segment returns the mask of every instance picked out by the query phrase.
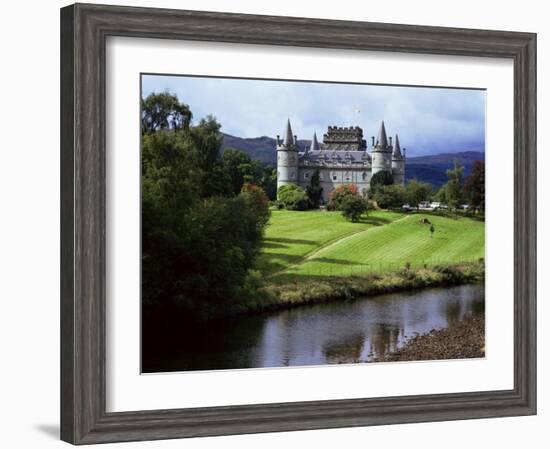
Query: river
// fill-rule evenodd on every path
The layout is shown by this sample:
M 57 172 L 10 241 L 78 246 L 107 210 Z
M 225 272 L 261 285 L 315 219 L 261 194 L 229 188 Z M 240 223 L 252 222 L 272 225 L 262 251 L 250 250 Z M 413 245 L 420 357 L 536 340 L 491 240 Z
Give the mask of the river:
M 440 288 L 389 294 L 374 297 L 303 306 L 262 315 L 245 316 L 234 320 L 208 325 L 204 329 L 182 334 L 169 349 L 147 367 L 146 372 L 252 368 L 315 365 L 364 362 L 393 351 L 401 346 L 412 336 L 452 326 L 468 314 L 484 314 L 484 285 L 464 285 L 447 288 Z

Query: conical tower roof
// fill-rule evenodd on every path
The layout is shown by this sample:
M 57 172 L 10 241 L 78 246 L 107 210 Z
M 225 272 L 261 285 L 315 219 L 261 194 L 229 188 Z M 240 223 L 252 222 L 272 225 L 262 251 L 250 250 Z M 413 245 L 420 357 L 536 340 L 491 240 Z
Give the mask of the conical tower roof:
M 319 151 L 320 149 L 320 147 L 317 139 L 316 132 L 314 132 L 314 133 L 310 147 L 309 151 L 311 152 L 314 151 Z
M 381 147 L 387 147 L 388 145 L 388 141 L 384 123 L 384 121 L 382 121 L 380 129 L 378 136 L 378 145 Z
M 283 144 L 286 145 L 292 145 L 294 144 L 294 140 L 293 133 L 291 127 L 290 121 L 288 118 L 284 137 Z
M 401 159 L 402 157 L 402 155 L 399 140 L 398 136 L 396 133 L 395 139 L 395 143 L 394 147 L 393 156 L 395 159 Z

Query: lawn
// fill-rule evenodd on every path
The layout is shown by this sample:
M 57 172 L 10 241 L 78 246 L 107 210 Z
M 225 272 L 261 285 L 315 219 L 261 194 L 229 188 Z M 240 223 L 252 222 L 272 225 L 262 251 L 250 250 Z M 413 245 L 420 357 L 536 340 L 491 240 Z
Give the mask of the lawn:
M 266 275 L 271 275 L 303 262 L 307 256 L 332 243 L 359 232 L 391 223 L 395 220 L 405 216 L 399 213 L 382 211 L 374 211 L 357 223 L 347 222 L 339 212 L 309 211 L 302 212 L 298 211 L 274 210 L 266 231 L 262 253 L 258 262 L 259 269 Z
M 473 261 L 484 256 L 484 222 L 462 217 L 447 217 L 424 214 L 404 214 L 380 211 L 372 212 L 368 218 L 358 223 L 349 223 L 337 212 L 308 212 L 274 211 L 266 234 L 264 250 L 260 258 L 260 269 L 274 281 L 283 281 L 298 277 L 311 276 L 344 276 L 372 272 L 385 272 L 404 268 L 408 262 L 412 268 Z M 425 216 L 435 227 L 434 236 L 430 237 L 429 225 L 419 223 Z

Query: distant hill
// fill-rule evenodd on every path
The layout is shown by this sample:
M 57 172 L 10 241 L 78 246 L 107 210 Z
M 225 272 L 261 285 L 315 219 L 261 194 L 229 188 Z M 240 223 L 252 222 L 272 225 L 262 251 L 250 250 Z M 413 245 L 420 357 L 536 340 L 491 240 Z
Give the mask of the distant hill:
M 484 153 L 476 151 L 465 151 L 457 153 L 443 153 L 435 155 L 412 157 L 407 158 L 406 167 L 406 179 L 409 180 L 415 178 L 424 182 L 428 182 L 438 187 L 447 182 L 446 170 L 453 167 L 455 159 L 465 166 L 465 177 L 470 174 L 473 162 L 479 160 L 484 160 Z M 239 149 L 245 151 L 251 158 L 273 166 L 276 166 L 276 144 L 275 139 L 267 136 L 252 138 L 240 138 L 227 134 L 223 134 L 224 138 L 223 149 L 230 148 Z M 299 140 L 299 145 L 304 148 L 310 144 L 310 140 Z
M 406 181 L 415 178 L 424 182 L 428 182 L 439 188 L 447 181 L 446 171 L 454 166 L 455 160 L 461 163 L 464 167 L 464 176 L 469 176 L 472 166 L 475 161 L 485 161 L 485 152 L 469 151 L 454 153 L 443 153 L 435 155 L 413 157 L 407 158 L 406 165 Z
M 275 166 L 277 161 L 276 152 L 276 142 L 274 138 L 265 136 L 254 138 L 240 138 L 227 134 L 223 134 L 224 138 L 222 149 L 230 148 L 243 150 L 253 159 Z M 311 141 L 305 140 L 298 140 L 299 145 L 304 148 L 311 143 Z

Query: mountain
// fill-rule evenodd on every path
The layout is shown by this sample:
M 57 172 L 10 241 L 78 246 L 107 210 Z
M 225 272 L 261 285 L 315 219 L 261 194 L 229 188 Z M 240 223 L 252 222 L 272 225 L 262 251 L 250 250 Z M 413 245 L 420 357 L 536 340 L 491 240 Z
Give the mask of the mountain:
M 437 187 L 439 187 L 447 181 L 446 171 L 454 166 L 455 159 L 465 167 L 465 176 L 469 175 L 474 161 L 480 160 L 483 161 L 485 156 L 483 152 L 473 151 L 465 151 L 456 153 L 443 153 L 435 155 L 408 157 L 406 163 L 406 179 L 409 180 L 415 178 L 421 181 L 430 183 Z M 267 136 L 252 138 L 240 138 L 227 134 L 223 134 L 224 138 L 222 149 L 231 148 L 243 150 L 252 158 L 273 166 L 276 166 L 276 143 L 275 139 Z M 298 143 L 303 148 L 310 145 L 310 140 L 299 140 Z
M 276 153 L 276 140 L 273 138 L 265 136 L 254 138 L 242 138 L 222 133 L 224 138 L 222 150 L 229 148 L 244 150 L 251 158 L 276 167 L 277 156 Z M 310 145 L 311 141 L 307 140 L 298 140 L 299 145 L 303 148 Z
M 461 163 L 464 167 L 464 178 L 470 175 L 472 166 L 475 161 L 485 161 L 485 156 L 484 152 L 472 151 L 454 153 L 443 153 L 435 155 L 412 157 L 407 158 L 406 163 L 406 181 L 415 178 L 421 181 L 430 183 L 438 188 L 447 181 L 446 170 L 453 168 L 455 160 Z

